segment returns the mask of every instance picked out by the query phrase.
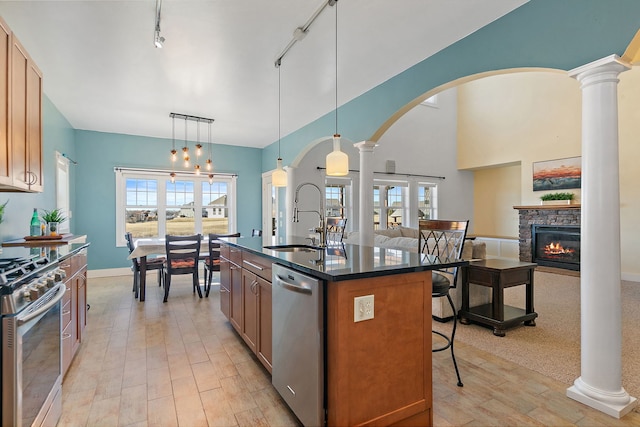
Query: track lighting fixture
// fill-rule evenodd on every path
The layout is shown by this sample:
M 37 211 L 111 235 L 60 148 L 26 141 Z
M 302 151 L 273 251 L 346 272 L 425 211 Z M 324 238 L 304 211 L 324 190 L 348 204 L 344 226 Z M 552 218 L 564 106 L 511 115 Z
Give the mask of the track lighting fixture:
M 154 44 L 156 48 L 162 48 L 165 38 L 161 36 L 160 32 L 160 28 L 161 10 L 162 0 L 156 0 L 156 12 L 155 21 L 154 40 Z

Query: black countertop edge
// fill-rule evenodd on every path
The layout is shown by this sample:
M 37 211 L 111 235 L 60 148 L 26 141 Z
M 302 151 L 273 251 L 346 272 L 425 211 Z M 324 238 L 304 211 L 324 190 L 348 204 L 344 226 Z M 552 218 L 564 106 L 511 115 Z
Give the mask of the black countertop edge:
M 269 249 L 264 249 L 261 237 L 242 237 L 240 238 L 226 238 L 222 239 L 232 246 L 262 257 L 268 258 L 274 263 L 280 264 L 321 279 L 332 282 L 367 278 L 434 270 L 468 265 L 469 261 L 458 259 L 444 262 L 440 262 L 433 258 L 413 252 L 385 248 L 369 247 L 352 244 L 342 244 L 346 254 L 357 252 L 361 249 L 372 254 L 381 250 L 392 251 L 396 253 L 402 253 L 406 258 L 406 262 L 396 265 L 373 265 L 363 269 L 359 265 L 355 267 L 346 265 L 342 268 L 334 268 L 325 262 L 320 264 L 313 263 L 318 253 L 297 253 L 279 252 Z M 309 242 L 301 238 L 290 238 L 287 244 L 304 244 Z

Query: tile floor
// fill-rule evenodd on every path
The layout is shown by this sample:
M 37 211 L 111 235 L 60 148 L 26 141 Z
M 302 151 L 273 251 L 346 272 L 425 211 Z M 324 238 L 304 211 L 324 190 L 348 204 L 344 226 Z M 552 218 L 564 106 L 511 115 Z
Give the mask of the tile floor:
M 214 287 L 209 298 L 201 299 L 193 295 L 188 280 L 173 282 L 168 303 L 162 304 L 162 290 L 155 285 L 155 275 L 148 278 L 147 300 L 141 303 L 134 299 L 131 289 L 131 276 L 89 279 L 88 298 L 91 308 L 88 313 L 87 339 L 83 342 L 63 382 L 63 414 L 58 426 L 182 426 L 297 426 L 298 422 L 271 386 L 270 377 L 253 356 L 219 310 L 218 295 Z M 455 375 L 448 352 L 433 354 L 434 425 L 439 426 L 640 426 L 640 413 L 634 412 L 619 421 L 565 397 L 566 385 L 472 347 L 458 343 L 456 352 L 465 387 L 459 389 L 455 384 Z

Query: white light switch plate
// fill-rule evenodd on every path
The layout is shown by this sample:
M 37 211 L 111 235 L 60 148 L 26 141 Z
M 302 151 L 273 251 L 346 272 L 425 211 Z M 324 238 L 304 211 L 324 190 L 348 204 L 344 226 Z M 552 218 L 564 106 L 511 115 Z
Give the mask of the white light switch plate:
M 358 322 L 375 318 L 374 317 L 374 295 L 365 295 L 367 296 L 354 297 L 354 322 Z

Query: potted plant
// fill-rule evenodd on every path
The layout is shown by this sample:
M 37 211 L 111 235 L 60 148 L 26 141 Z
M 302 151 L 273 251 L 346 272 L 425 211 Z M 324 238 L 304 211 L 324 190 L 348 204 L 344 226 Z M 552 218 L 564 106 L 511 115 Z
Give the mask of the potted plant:
M 559 192 L 555 193 L 551 193 L 545 194 L 540 197 L 543 205 L 550 204 L 570 204 L 575 196 L 575 194 L 568 192 Z
M 60 223 L 64 222 L 67 218 L 63 215 L 61 210 L 56 208 L 56 209 L 49 211 L 45 209 L 41 215 L 42 221 L 46 223 L 46 231 L 47 235 L 54 236 L 58 236 L 58 227 Z
M 0 225 L 3 222 L 4 212 L 6 206 L 8 202 L 8 199 L 4 204 L 0 205 Z

